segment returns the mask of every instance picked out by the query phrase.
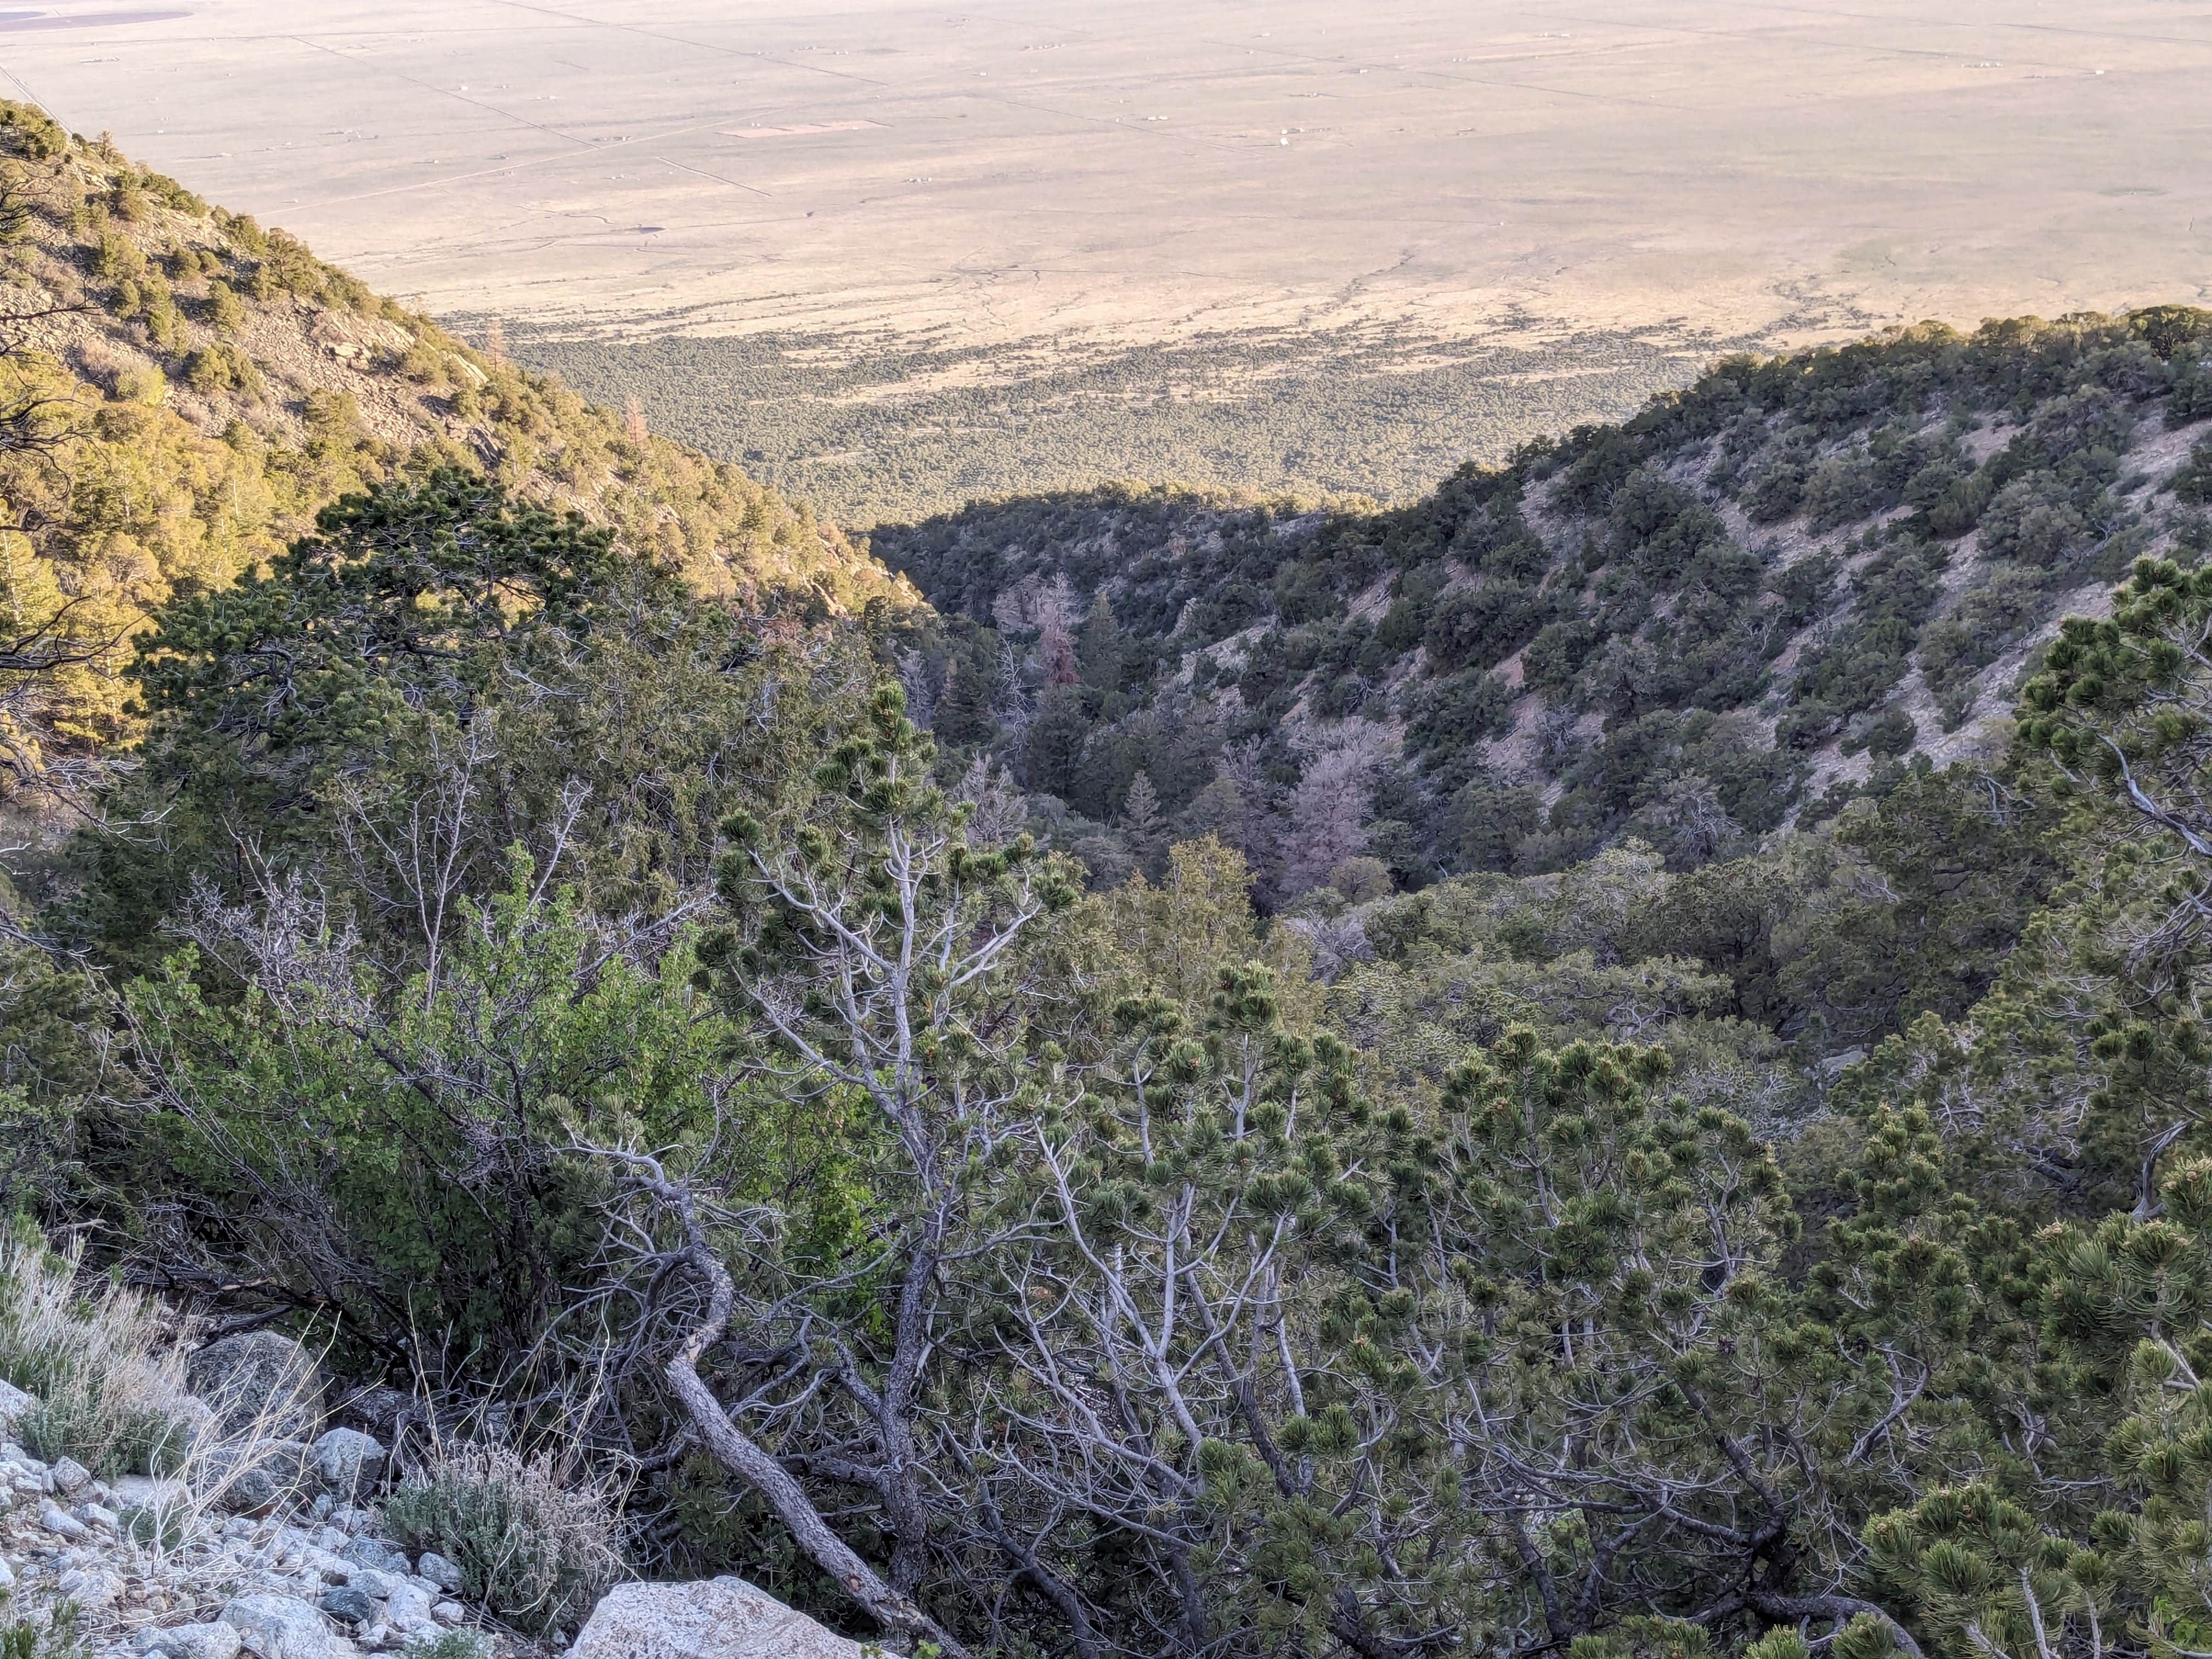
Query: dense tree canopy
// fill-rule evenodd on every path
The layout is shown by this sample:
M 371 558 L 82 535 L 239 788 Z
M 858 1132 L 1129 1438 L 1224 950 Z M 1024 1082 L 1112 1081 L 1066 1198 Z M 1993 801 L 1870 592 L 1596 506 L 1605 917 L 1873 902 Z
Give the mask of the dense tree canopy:
M 304 398 L 282 460 L 250 425 L 212 438 L 124 377 L 82 402 L 59 364 L 15 353 L 0 397 L 1 550 L 20 621 L 0 673 L 17 825 L 0 961 L 0 1201 L 86 1239 L 96 1266 L 224 1322 L 311 1339 L 351 1389 L 401 1389 L 441 1436 L 545 1440 L 627 1495 L 622 1538 L 641 1572 L 742 1572 L 858 1634 L 974 1659 L 2199 1659 L 2212 1648 L 2212 1042 L 2201 1004 L 2212 960 L 2212 596 L 2202 501 L 2205 317 L 2166 309 L 1730 362 L 1623 427 L 1581 430 L 1397 512 L 1287 515 L 1158 494 L 1015 506 L 911 532 L 899 550 L 945 607 L 830 561 L 841 543 L 731 477 L 680 466 L 420 333 L 392 372 L 500 419 L 488 453 L 378 447 L 342 404 Z M 245 398 L 277 295 L 368 318 L 375 303 L 301 250 L 0 107 L 0 181 L 129 312 L 130 336 L 204 399 Z M 578 488 L 603 438 L 653 509 Z M 2029 638 L 2054 605 L 2127 571 L 2109 609 Z
M 1690 867 L 1636 840 L 1552 876 L 1472 875 L 1395 893 L 1382 867 L 1333 874 L 1341 908 L 1261 919 L 1245 856 L 1217 835 L 1169 845 L 1103 893 L 1037 837 L 1004 773 L 941 750 L 912 717 L 896 627 L 769 620 L 613 552 L 604 533 L 454 472 L 344 501 L 264 573 L 169 604 L 138 646 L 144 754 L 27 894 L 92 975 L 52 957 L 9 990 L 15 1201 L 100 1218 L 120 1267 L 187 1297 L 321 1334 L 347 1373 L 557 1421 L 583 1456 L 634 1471 L 633 1548 L 665 1569 L 763 1575 L 826 1616 L 975 1656 L 1720 1652 L 2187 1656 L 2206 1621 L 2199 1376 L 2212 1362 L 2199 974 L 2201 582 L 2146 562 L 2107 622 L 2070 625 L 2025 697 L 2019 757 L 1994 769 L 1915 768 L 1831 825 Z M 1098 608 L 1070 629 L 1073 694 L 1097 686 L 1121 624 Z

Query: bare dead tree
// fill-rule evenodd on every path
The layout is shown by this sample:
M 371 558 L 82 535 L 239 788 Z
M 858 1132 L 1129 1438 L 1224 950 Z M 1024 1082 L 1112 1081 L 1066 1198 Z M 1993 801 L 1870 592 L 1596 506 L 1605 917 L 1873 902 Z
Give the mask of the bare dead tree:
M 932 752 L 893 686 L 878 690 L 864 735 L 850 739 L 823 765 L 816 805 L 780 834 L 741 817 L 720 885 L 740 923 L 709 950 L 730 1000 L 763 1040 L 750 1067 L 758 1084 L 790 1100 L 863 1100 L 881 1132 L 867 1259 L 850 1268 L 851 1281 L 887 1285 L 880 1318 L 840 1312 L 830 1283 L 740 1307 L 721 1266 L 687 1244 L 689 1272 L 714 1288 L 704 1315 L 667 1373 L 694 1431 L 726 1470 L 768 1499 L 816 1561 L 881 1621 L 957 1649 L 919 1610 L 918 1592 L 970 1530 L 936 1485 L 930 1377 L 960 1310 L 947 1304 L 948 1273 L 986 1247 L 977 1177 L 1035 1117 L 1042 1073 L 1025 1051 L 1026 1004 L 1036 993 L 1018 948 L 1027 933 L 1073 890 L 1056 867 L 1035 860 L 1026 840 L 993 852 L 970 848 L 965 817 L 928 779 Z M 809 1480 L 863 1492 L 892 1545 L 885 1574 L 864 1574 L 805 1488 Z M 726 1402 L 698 1375 L 701 1356 L 742 1315 L 732 1339 L 749 1385 Z M 661 1198 L 672 1221 L 690 1228 L 680 1194 Z
M 689 1183 L 672 1177 L 661 1158 L 619 1147 L 592 1146 L 577 1149 L 587 1156 L 614 1160 L 628 1169 L 631 1190 L 650 1200 L 660 1221 L 674 1226 L 673 1249 L 657 1250 L 649 1243 L 654 1229 L 640 1226 L 632 1255 L 653 1262 L 653 1279 L 679 1265 L 704 1292 L 662 1365 L 662 1375 L 702 1447 L 724 1468 L 760 1494 L 809 1558 L 884 1626 L 935 1644 L 951 1659 L 962 1659 L 967 1650 L 917 1605 L 910 1595 L 889 1583 L 838 1535 L 790 1466 L 822 1460 L 779 1456 L 741 1425 L 750 1407 L 765 1406 L 775 1393 L 774 1387 L 757 1388 L 735 1404 L 724 1404 L 701 1374 L 707 1354 L 728 1334 L 739 1307 L 736 1282 L 710 1236 L 699 1199 Z M 777 1355 L 803 1364 L 803 1342 Z M 776 1381 L 789 1376 L 793 1365 L 781 1366 Z M 753 1310 L 757 1329 L 763 1310 Z

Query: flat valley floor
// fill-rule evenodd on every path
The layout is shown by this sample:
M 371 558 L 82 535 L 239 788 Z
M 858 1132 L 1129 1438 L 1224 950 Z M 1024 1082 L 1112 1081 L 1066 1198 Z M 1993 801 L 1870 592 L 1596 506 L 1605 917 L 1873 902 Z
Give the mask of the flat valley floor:
M 492 318 L 604 396 L 633 380 L 659 422 L 791 475 L 865 519 L 853 481 L 934 465 L 921 436 L 994 421 L 1050 424 L 1053 410 L 1233 406 L 1358 360 L 1379 374 L 1472 374 L 1522 425 L 1614 412 L 1728 343 L 1793 343 L 1929 316 L 1959 321 L 2212 296 L 2212 7 L 2163 0 L 1857 0 L 1838 5 L 1709 0 L 1500 4 L 1498 0 L 1028 0 L 1018 6 L 678 0 L 185 0 L 161 7 L 61 0 L 0 13 L 0 77 L 79 131 L 101 131 L 214 200 L 286 228 L 384 290 L 479 330 Z M 1294 431 L 1262 474 L 1169 422 L 1153 449 L 1191 459 L 1182 475 L 1267 486 L 1361 487 L 1304 465 Z M 804 456 L 776 453 L 772 405 L 793 395 L 863 414 L 814 422 Z M 1030 484 L 1115 469 L 1092 434 L 1064 466 L 1008 464 Z M 1435 437 L 1437 453 L 1494 449 L 1507 437 L 1497 413 Z M 736 343 L 684 349 L 673 371 L 631 355 L 650 336 Z M 684 389 L 721 410 L 706 425 L 671 402 Z

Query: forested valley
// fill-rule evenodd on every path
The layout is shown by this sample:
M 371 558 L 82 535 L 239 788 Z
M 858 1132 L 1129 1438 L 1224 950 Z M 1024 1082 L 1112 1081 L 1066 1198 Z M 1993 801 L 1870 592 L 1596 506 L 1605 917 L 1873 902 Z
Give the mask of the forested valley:
M 205 1336 L 283 1332 L 458 1474 L 396 1487 L 386 1519 L 453 1557 L 514 1651 L 556 1651 L 610 1578 L 742 1577 L 855 1638 L 951 1658 L 2198 1659 L 2212 1649 L 2212 1043 L 2199 996 L 2212 970 L 2212 313 L 2181 308 L 1906 331 L 1786 357 L 1729 359 L 1624 425 L 1569 432 L 1388 512 L 1146 487 L 996 502 L 855 540 L 778 495 L 380 300 L 301 247 L 16 106 L 0 106 L 5 398 L 0 404 L 0 734 L 9 848 L 0 979 L 0 1378 L 37 1396 L 8 1432 L 101 1479 L 159 1475 L 190 1432 L 174 1402 L 60 1364 L 34 1286 L 62 1275 L 77 1317 L 142 1296 Z M 546 1544 L 521 1597 L 467 1471 L 513 1465 L 590 1550 Z M 9 1659 L 56 1659 L 76 1639 L 0 1613 Z

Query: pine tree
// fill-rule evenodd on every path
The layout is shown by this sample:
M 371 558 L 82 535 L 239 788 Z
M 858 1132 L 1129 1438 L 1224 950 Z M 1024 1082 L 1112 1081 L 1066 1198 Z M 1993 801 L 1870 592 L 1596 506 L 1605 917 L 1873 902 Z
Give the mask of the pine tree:
M 1092 726 L 1080 693 L 1067 686 L 1058 686 L 1047 694 L 1026 734 L 1025 780 L 1031 789 L 1066 797 L 1074 792 L 1077 775 Z
M 210 283 L 207 303 L 207 316 L 210 325 L 218 333 L 226 334 L 232 332 L 244 321 L 246 314 L 244 305 L 234 290 L 224 282 L 217 280 Z
M 950 667 L 944 691 L 937 707 L 933 729 L 941 742 L 959 746 L 982 744 L 993 735 L 992 689 L 985 676 L 977 672 L 964 659 L 956 658 Z
M 1082 629 L 1078 649 L 1082 683 L 1109 693 L 1117 686 L 1127 650 L 1127 640 L 1114 615 L 1108 594 L 1103 587 L 1095 598 Z
M 1146 769 L 1137 771 L 1125 795 L 1120 821 L 1131 854 L 1149 878 L 1158 879 L 1165 845 L 1164 828 L 1157 790 Z

